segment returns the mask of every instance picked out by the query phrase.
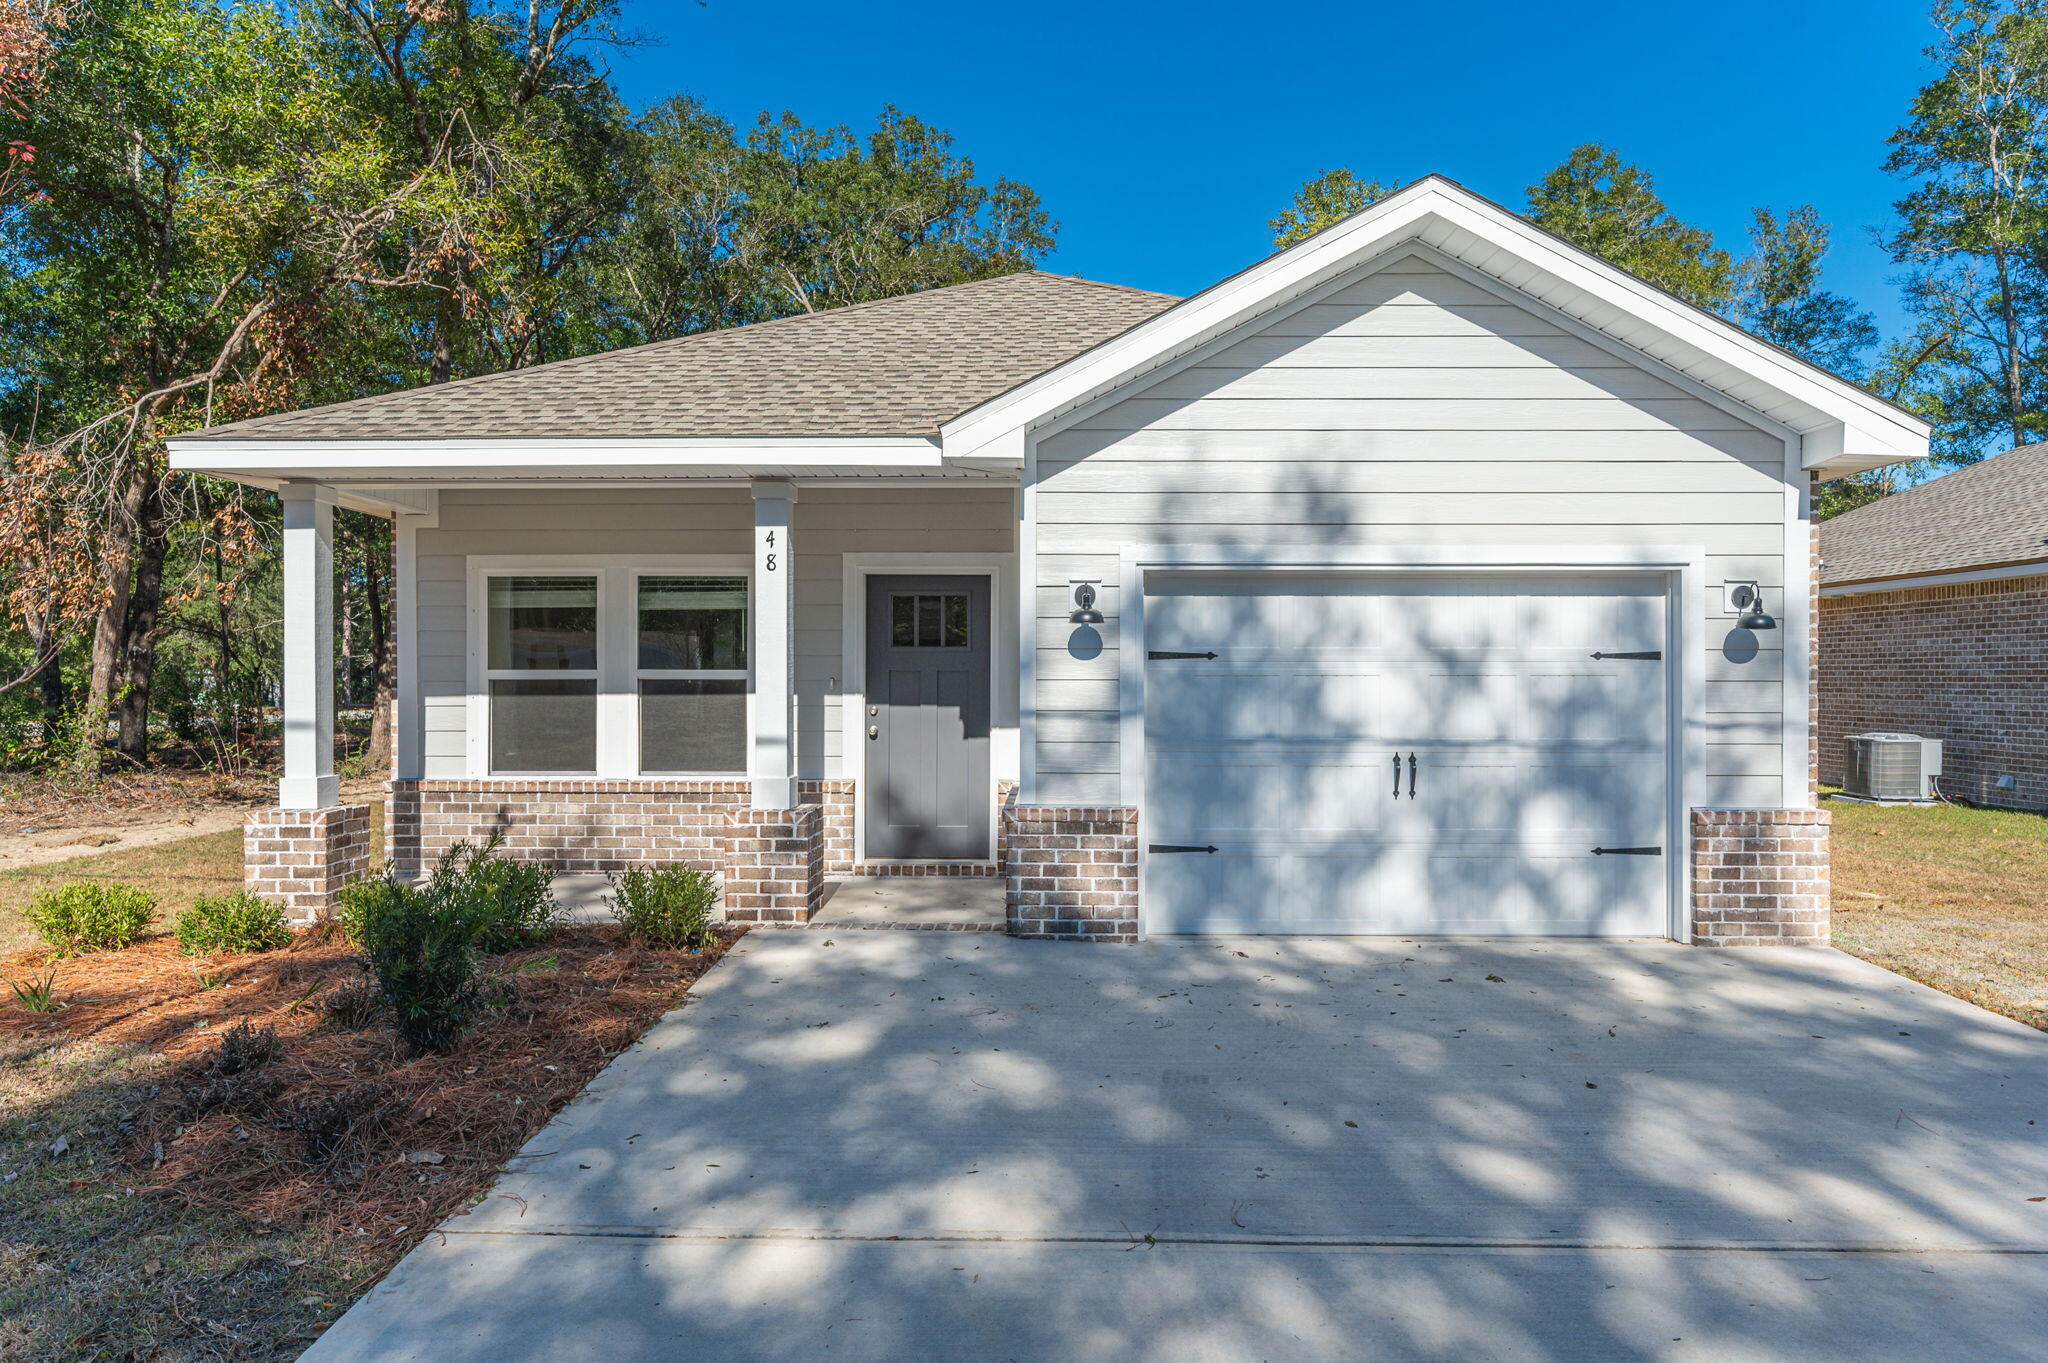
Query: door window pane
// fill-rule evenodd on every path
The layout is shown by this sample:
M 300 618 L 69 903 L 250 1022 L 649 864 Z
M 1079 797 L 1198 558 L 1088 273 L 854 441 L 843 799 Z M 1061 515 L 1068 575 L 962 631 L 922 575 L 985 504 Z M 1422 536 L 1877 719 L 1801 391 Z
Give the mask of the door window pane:
M 969 597 L 965 594 L 894 594 L 891 600 L 891 636 L 893 647 L 932 647 L 963 648 L 969 646 Z
M 735 772 L 745 770 L 747 721 L 746 681 L 740 679 L 646 679 L 641 682 L 641 769 L 650 772 Z
M 491 769 L 498 772 L 593 772 L 596 767 L 596 681 L 545 679 L 541 680 L 495 680 L 490 683 L 491 722 L 490 727 Z
M 642 576 L 638 585 L 638 666 L 644 669 L 679 670 L 744 670 L 746 663 L 747 606 L 747 579 L 741 577 Z
M 597 583 L 595 577 L 491 577 L 488 592 L 488 666 L 495 670 L 588 670 L 597 667 Z

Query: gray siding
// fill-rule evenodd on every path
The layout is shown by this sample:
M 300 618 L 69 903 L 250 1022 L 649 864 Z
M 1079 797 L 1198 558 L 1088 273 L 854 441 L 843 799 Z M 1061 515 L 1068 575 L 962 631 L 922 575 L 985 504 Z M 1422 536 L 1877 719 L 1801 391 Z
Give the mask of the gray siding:
M 1036 467 L 1036 795 L 1045 802 L 1117 803 L 1118 547 L 1127 544 L 1275 545 L 1702 544 L 1708 556 L 1706 692 L 1707 798 L 1715 804 L 1773 806 L 1782 803 L 1783 654 L 1769 647 L 1740 662 L 1717 647 L 1733 622 L 1720 611 L 1723 579 L 1760 581 L 1776 609 L 1786 581 L 1783 440 L 1493 292 L 1412 256 L 1255 328 L 1172 374 L 1039 440 Z M 1064 586 L 1073 577 L 1105 580 L 1103 650 L 1092 657 L 1070 652 Z
M 443 490 L 438 528 L 418 532 L 419 662 L 423 774 L 432 779 L 465 777 L 467 695 L 466 584 L 469 555 L 750 554 L 753 507 L 747 487 L 649 487 Z M 861 552 L 1006 552 L 1014 550 L 1014 490 L 1008 487 L 802 487 L 797 505 L 795 607 L 799 774 L 807 779 L 842 776 L 840 714 L 842 554 Z

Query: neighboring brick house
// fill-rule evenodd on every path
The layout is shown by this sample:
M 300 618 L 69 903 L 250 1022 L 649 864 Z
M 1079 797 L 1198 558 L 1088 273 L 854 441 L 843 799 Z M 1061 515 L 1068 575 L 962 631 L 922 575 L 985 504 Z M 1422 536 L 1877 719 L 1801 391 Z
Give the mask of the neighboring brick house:
M 1827 521 L 1820 528 L 1822 582 L 1818 632 L 1821 780 L 1841 783 L 1844 735 L 1875 731 L 1907 732 L 1944 741 L 1943 793 L 1990 806 L 2048 809 L 2048 442 L 2014 449 Z
M 1187 299 L 1032 271 L 187 433 L 171 441 L 173 466 L 278 490 L 283 510 L 285 779 L 248 841 L 251 884 L 311 917 L 365 864 L 365 811 L 342 806 L 332 763 L 332 519 L 337 506 L 395 518 L 398 703 L 386 846 L 408 872 L 455 842 L 502 832 L 507 853 L 587 874 L 638 861 L 688 861 L 719 873 L 735 920 L 808 924 L 834 876 L 1001 876 L 1011 933 L 1126 943 L 1154 934 L 1366 933 L 1667 938 L 1713 945 L 1826 940 L 1826 821 L 1811 789 L 1811 480 L 1925 457 L 1921 420 L 1601 261 L 1451 182 L 1431 176 Z

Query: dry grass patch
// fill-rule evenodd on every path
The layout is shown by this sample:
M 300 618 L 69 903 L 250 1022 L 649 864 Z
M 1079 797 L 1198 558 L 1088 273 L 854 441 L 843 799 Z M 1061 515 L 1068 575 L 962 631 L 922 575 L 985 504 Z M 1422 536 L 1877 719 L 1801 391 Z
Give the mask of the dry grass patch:
M 217 958 L 183 958 L 166 939 L 55 963 L 58 1010 L 40 1015 L 0 1002 L 0 1340 L 0 1358 L 290 1359 L 445 1216 L 480 1197 L 501 1165 L 612 1058 L 672 1006 L 739 934 L 728 932 L 701 954 L 646 949 L 611 927 L 563 928 L 542 946 L 486 959 L 496 1005 L 447 1055 L 411 1056 L 379 1012 L 352 951 L 309 932 L 280 952 Z M 0 961 L 13 977 L 47 968 L 38 951 Z M 258 1058 L 238 1066 L 223 1057 L 253 1052 Z
M 1952 806 L 1885 807 L 1833 802 L 1833 941 L 1844 950 L 1969 1001 L 2048 1031 L 2048 818 L 2033 814 Z

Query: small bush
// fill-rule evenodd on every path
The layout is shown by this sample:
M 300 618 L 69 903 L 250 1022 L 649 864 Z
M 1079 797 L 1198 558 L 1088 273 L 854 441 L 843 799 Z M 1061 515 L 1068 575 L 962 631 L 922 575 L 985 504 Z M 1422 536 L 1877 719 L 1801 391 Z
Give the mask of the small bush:
M 139 888 L 118 883 L 75 882 L 37 896 L 24 913 L 28 921 L 59 956 L 71 956 L 90 951 L 118 949 L 132 945 L 156 919 L 155 900 Z
M 274 1119 L 278 1129 L 297 1133 L 303 1141 L 308 1159 L 321 1164 L 333 1163 L 360 1146 L 393 1115 L 397 1105 L 388 1086 L 375 1080 L 358 1082 L 345 1089 L 301 1100 L 281 1108 Z
M 255 1113 L 264 1110 L 282 1087 L 266 1067 L 284 1054 L 285 1047 L 271 1026 L 254 1027 L 245 1019 L 226 1029 L 215 1049 L 185 1068 L 182 1078 L 183 1095 L 177 1109 L 181 1118 L 189 1121 L 216 1111 Z
M 608 875 L 612 896 L 612 914 L 638 940 L 662 947 L 700 949 L 711 941 L 712 914 L 719 895 L 717 880 L 710 872 L 686 864 L 654 867 L 636 867 Z
M 480 1003 L 475 944 L 479 933 L 469 900 L 432 882 L 420 888 L 386 876 L 354 897 L 355 932 L 384 1001 L 390 1006 L 399 1035 L 418 1053 L 446 1051 L 462 1033 Z
M 516 862 L 496 855 L 503 834 L 496 834 L 480 848 L 460 843 L 442 858 L 430 880 L 430 890 L 466 901 L 464 911 L 476 927 L 478 949 L 490 954 L 514 950 L 541 942 L 558 924 L 562 913 L 550 890 L 555 868 L 551 864 Z
M 354 980 L 337 988 L 327 995 L 322 1006 L 327 1020 L 336 1027 L 345 1030 L 359 1030 L 374 1020 L 382 1005 L 381 997 L 375 985 L 368 980 Z
M 245 890 L 216 895 L 202 895 L 175 921 L 174 936 L 181 951 L 186 954 L 241 953 L 276 950 L 289 944 L 292 938 L 282 908 Z

